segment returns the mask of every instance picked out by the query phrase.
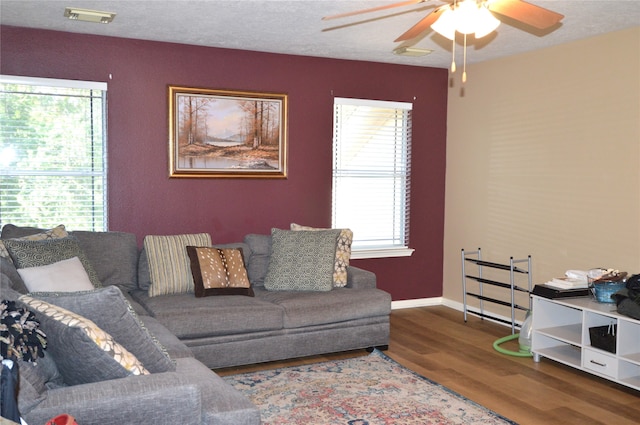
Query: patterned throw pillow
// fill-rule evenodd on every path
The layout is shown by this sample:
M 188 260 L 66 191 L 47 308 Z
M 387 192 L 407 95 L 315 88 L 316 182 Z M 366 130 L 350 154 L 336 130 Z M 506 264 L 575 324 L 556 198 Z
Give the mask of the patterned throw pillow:
M 149 288 L 149 297 L 164 295 L 194 292 L 194 283 L 190 267 L 190 261 L 186 250 L 186 246 L 211 246 L 211 236 L 205 232 L 198 234 L 193 234 L 162 236 L 149 235 L 144 238 L 144 247 L 149 266 L 151 284 Z
M 24 240 L 35 240 L 56 239 L 65 238 L 69 236 L 64 225 L 59 225 L 57 227 L 37 233 L 19 238 L 15 239 Z M 4 244 L 3 240 L 0 240 L 0 257 L 11 258 Z
M 23 294 L 19 299 L 29 309 L 33 312 L 39 321 L 41 327 L 48 337 L 48 343 L 47 352 L 51 354 L 67 386 L 121 378 L 134 375 L 145 375 L 149 373 L 135 356 L 114 340 L 112 336 L 101 329 L 93 322 L 83 317 L 65 309 L 31 297 Z
M 289 231 L 277 229 L 272 229 L 272 252 L 264 285 L 267 290 L 278 291 L 330 291 L 333 287 L 333 274 L 337 239 L 341 230 L 299 231 Z
M 90 280 L 94 287 L 98 288 L 102 286 L 94 269 L 86 256 L 73 236 L 59 239 L 49 239 L 32 241 L 28 240 L 10 239 L 4 240 L 5 245 L 17 269 L 32 267 L 40 267 L 75 257 L 79 258 L 88 275 Z
M 212 295 L 242 295 L 253 296 L 254 294 L 251 288 L 244 262 L 242 250 L 238 248 L 224 248 L 187 246 L 187 252 L 191 261 L 191 269 L 195 286 L 195 297 L 202 297 Z
M 156 373 L 175 370 L 175 364 L 170 358 L 165 348 L 151 333 L 142 322 L 136 312 L 117 286 L 106 286 L 106 287 L 90 291 L 55 293 L 41 293 L 29 294 L 33 297 L 65 309 L 90 320 L 111 336 L 139 360 L 150 373 Z
M 341 229 L 339 237 L 338 235 L 333 277 L 334 278 L 333 287 L 345 287 L 347 284 L 347 268 L 350 262 L 352 241 L 353 241 L 353 232 L 349 229 Z M 299 225 L 295 223 L 291 223 L 291 230 L 298 231 L 302 230 L 315 231 L 328 229 L 322 229 Z

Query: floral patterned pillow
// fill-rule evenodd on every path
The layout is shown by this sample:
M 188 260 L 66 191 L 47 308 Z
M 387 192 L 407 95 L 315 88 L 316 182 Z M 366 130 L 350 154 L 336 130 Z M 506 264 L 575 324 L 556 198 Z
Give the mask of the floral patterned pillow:
M 333 277 L 334 277 L 333 287 L 345 287 L 347 284 L 347 267 L 349 266 L 351 253 L 351 247 L 353 239 L 353 232 L 349 229 L 340 229 L 341 231 L 338 237 L 337 242 L 334 271 Z M 314 231 L 327 230 L 327 229 L 316 228 L 299 225 L 295 223 L 291 223 L 290 228 L 295 231 L 306 230 Z

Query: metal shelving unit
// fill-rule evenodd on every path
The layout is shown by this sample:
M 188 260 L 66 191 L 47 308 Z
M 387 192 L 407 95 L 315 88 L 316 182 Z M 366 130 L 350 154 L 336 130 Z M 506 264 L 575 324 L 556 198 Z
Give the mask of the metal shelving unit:
M 511 256 L 508 264 L 490 262 L 482 260 L 482 253 L 480 247 L 476 251 L 466 252 L 463 248 L 461 253 L 464 317 L 466 323 L 467 315 L 471 314 L 511 325 L 512 335 L 520 325 L 516 321 L 515 310 L 531 310 L 531 299 L 530 295 L 532 290 L 531 259 L 530 255 L 525 259 L 515 260 Z M 485 302 L 501 305 L 510 308 L 510 321 L 486 311 Z M 509 283 L 483 277 L 483 268 L 489 268 L 509 272 Z M 509 290 L 509 294 L 500 299 L 485 295 L 484 285 L 489 285 Z M 467 262 L 477 265 L 477 275 L 468 274 L 465 266 Z M 478 309 L 469 306 L 467 300 L 468 296 L 476 298 L 480 301 Z M 526 274 L 527 287 L 517 285 L 516 281 L 524 280 Z M 470 289 L 469 280 L 475 282 L 475 287 Z M 515 275 L 523 275 L 523 279 L 518 279 Z M 522 301 L 526 295 L 526 302 Z M 524 265 L 519 267 L 515 264 Z

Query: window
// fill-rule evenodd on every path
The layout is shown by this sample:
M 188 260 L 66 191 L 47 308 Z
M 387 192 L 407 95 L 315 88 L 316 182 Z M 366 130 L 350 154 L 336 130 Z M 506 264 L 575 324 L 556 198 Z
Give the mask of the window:
M 334 98 L 333 197 L 332 226 L 336 228 L 350 228 L 354 233 L 352 258 L 367 258 L 411 255 L 413 250 L 409 249 L 410 156 L 411 148 L 411 114 L 412 104 L 406 103 L 340 98 Z
M 73 230 L 107 230 L 106 175 L 106 83 L 87 82 L 4 76 L 0 76 L 0 226 L 8 223 L 49 228 L 62 224 Z

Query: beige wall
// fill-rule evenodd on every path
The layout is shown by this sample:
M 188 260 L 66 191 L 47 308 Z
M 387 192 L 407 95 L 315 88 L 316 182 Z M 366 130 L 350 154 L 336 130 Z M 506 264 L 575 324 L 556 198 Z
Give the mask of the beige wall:
M 469 66 L 464 96 L 460 96 L 460 74 L 456 75 L 455 87 L 450 89 L 448 109 L 444 260 L 444 298 L 462 302 L 460 249 L 473 250 L 481 246 L 484 260 L 508 263 L 510 255 L 517 259 L 532 255 L 534 283 L 541 283 L 570 269 L 609 267 L 640 274 L 640 27 L 503 59 Z M 481 55 L 482 51 L 470 51 L 469 55 Z

